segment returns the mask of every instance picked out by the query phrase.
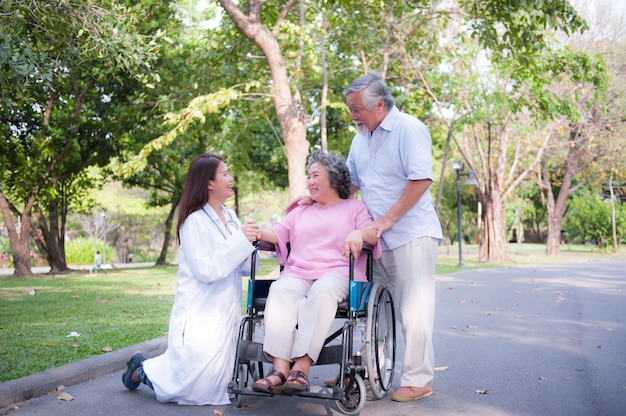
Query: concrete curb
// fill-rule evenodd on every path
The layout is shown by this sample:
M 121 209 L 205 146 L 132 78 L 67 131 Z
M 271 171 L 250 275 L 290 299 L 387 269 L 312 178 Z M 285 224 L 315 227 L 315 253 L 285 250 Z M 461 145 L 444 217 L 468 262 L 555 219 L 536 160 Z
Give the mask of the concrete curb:
M 167 335 L 159 338 L 87 359 L 14 380 L 8 381 L 0 384 L 0 409 L 21 402 L 53 392 L 61 385 L 66 387 L 98 378 L 126 368 L 126 363 L 133 352 L 140 351 L 148 358 L 162 354 L 167 349 Z

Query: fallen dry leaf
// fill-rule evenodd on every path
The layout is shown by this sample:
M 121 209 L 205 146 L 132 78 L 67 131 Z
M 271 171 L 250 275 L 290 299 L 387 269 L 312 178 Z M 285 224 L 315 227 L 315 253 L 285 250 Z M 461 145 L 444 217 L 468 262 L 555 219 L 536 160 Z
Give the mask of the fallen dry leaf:
M 545 377 L 540 376 L 539 379 L 540 380 L 547 380 L 547 378 Z
M 48 347 L 53 346 L 53 344 L 48 342 L 44 345 Z
M 97 298 L 97 302 L 105 304 L 106 303 L 111 300 L 112 300 L 112 297 L 108 297 L 110 298 L 105 298 L 103 299 Z
M 71 344 L 71 346 L 75 348 L 78 348 L 82 345 L 78 344 Z
M 60 392 L 59 394 L 58 392 L 57 398 L 58 400 L 69 401 L 73 400 L 73 396 L 68 393 L 64 392 Z
M 475 393 L 480 394 L 487 394 L 488 390 L 486 389 L 484 390 L 475 390 Z
M 435 367 L 434 370 L 437 371 L 446 371 L 448 368 L 448 366 L 441 366 L 439 367 Z
M 109 352 L 113 351 L 112 347 L 108 346 L 106 346 L 102 348 L 101 351 L 105 352 Z
M 221 410 L 217 409 L 213 409 L 212 412 L 213 414 L 219 416 L 221 416 L 225 413 Z

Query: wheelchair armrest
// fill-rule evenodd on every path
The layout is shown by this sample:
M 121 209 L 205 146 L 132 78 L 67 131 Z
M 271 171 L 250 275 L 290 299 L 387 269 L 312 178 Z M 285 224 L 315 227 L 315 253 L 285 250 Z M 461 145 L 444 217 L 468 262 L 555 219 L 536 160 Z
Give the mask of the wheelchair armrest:
M 256 240 L 253 244 L 258 250 L 265 251 L 273 252 L 276 251 L 276 247 L 274 244 L 264 241 L 260 240 Z

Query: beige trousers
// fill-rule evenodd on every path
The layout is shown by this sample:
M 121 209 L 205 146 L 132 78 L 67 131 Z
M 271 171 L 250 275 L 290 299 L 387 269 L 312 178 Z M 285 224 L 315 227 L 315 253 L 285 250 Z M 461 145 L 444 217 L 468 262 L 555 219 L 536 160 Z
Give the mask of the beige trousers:
M 396 317 L 401 327 L 405 342 L 405 349 L 402 365 L 400 385 L 405 386 L 423 387 L 434 378 L 434 355 L 432 339 L 434 329 L 435 289 L 434 275 L 438 248 L 438 240 L 430 237 L 421 237 L 393 250 L 383 251 L 381 258 L 374 262 L 374 279 L 383 283 L 389 288 L 392 294 L 396 313 Z
M 282 276 L 271 285 L 265 310 L 265 327 L 264 352 L 270 356 L 290 361 L 308 354 L 315 364 L 317 360 L 325 340 L 336 314 L 338 303 L 347 297 L 349 286 L 348 281 L 342 278 L 331 276 L 326 276 L 313 281 L 287 276 Z

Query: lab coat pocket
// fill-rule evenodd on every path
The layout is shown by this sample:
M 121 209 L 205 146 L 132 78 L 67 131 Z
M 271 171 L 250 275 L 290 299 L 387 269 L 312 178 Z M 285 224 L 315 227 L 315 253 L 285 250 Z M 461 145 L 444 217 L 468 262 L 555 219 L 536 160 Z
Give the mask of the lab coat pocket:
M 221 346 L 225 345 L 226 341 L 225 338 L 227 330 L 226 325 L 226 316 L 223 314 L 212 314 L 214 315 L 204 316 L 201 318 L 193 318 L 186 321 L 183 337 L 183 344 L 185 348 L 193 349 L 202 351 L 203 355 L 207 356 L 211 356 L 218 352 Z

